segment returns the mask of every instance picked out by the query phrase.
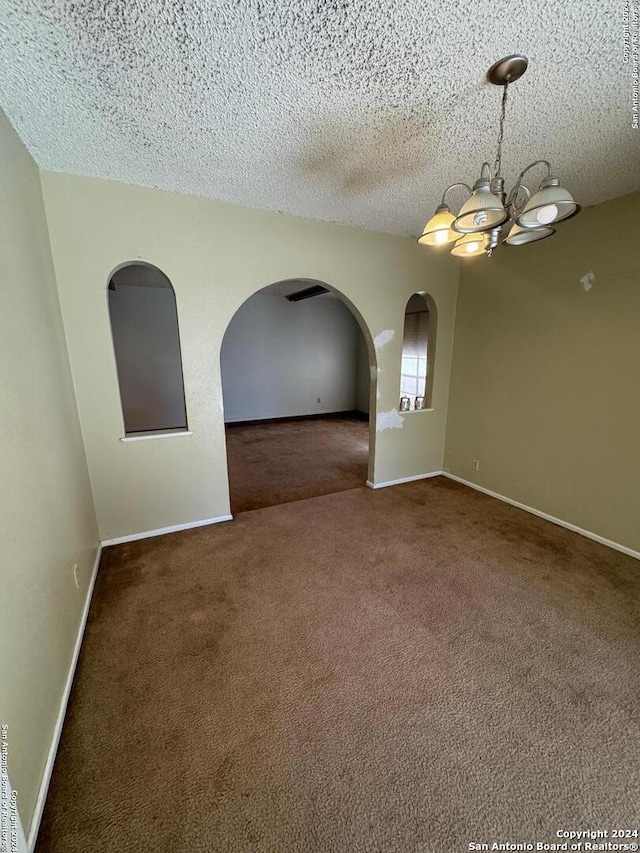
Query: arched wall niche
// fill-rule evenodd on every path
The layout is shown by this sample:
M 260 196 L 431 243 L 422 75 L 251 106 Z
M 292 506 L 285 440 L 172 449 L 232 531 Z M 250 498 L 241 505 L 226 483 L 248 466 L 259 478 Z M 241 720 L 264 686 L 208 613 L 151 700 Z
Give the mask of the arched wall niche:
M 417 396 L 424 396 L 424 409 L 431 409 L 433 405 L 433 393 L 437 331 L 437 307 L 434 298 L 425 291 L 418 291 L 411 295 L 405 307 L 403 338 L 400 372 L 400 396 L 409 396 L 413 405 Z
M 107 301 L 116 372 L 118 378 L 124 437 L 187 431 L 187 420 L 179 327 L 175 292 L 169 277 L 157 266 L 142 260 L 125 261 L 115 267 L 108 276 L 107 289 Z

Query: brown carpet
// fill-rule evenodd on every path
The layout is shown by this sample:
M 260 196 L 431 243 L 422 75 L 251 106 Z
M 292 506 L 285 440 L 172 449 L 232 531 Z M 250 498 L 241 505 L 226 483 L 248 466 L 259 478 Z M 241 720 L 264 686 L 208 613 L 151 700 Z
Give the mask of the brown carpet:
M 351 489 L 364 484 L 367 478 L 369 425 L 367 421 L 346 415 L 244 425 L 227 425 L 226 432 L 231 508 L 232 513 L 236 513 Z
M 468 851 L 470 841 L 554 842 L 556 830 L 637 827 L 640 796 L 640 567 L 635 560 L 462 486 L 440 478 L 377 491 L 363 488 L 242 514 L 233 522 L 110 548 L 105 550 L 37 849 L 38 853 L 329 853 Z

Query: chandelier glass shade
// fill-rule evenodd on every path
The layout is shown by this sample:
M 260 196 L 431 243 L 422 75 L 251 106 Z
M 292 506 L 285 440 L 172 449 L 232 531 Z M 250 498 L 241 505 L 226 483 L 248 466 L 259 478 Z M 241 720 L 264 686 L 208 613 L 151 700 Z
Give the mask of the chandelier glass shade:
M 471 233 L 462 236 L 457 240 L 451 251 L 451 254 L 458 257 L 474 257 L 485 254 L 487 250 L 487 239 L 485 234 L 475 234 Z
M 418 239 L 419 244 L 435 247 L 454 244 L 450 251 L 456 257 L 474 257 L 485 254 L 489 255 L 500 242 L 508 246 L 517 246 L 540 240 L 555 234 L 555 224 L 576 215 L 581 209 L 568 191 L 560 186 L 558 178 L 553 175 L 548 160 L 536 160 L 523 170 L 508 195 L 504 192 L 504 179 L 501 174 L 502 147 L 508 86 L 524 73 L 528 64 L 526 57 L 513 55 L 502 59 L 493 65 L 487 75 L 490 82 L 503 87 L 502 106 L 496 159 L 493 171 L 488 162 L 483 163 L 480 176 L 472 188 L 464 183 L 451 184 L 444 192 L 440 204 Z M 546 166 L 547 173 L 534 194 L 524 185 L 523 180 L 528 171 L 542 165 Z M 447 193 L 458 187 L 464 188 L 469 195 L 456 216 L 446 202 Z M 503 226 L 509 232 L 503 236 Z
M 463 234 L 472 234 L 489 230 L 501 226 L 509 217 L 500 198 L 490 191 L 490 180 L 481 178 L 476 183 L 470 197 L 462 206 L 452 225 L 452 229 Z
M 529 199 L 516 221 L 519 226 L 525 228 L 535 228 L 541 225 L 546 225 L 564 220 L 576 215 L 582 209 L 575 202 L 569 192 L 558 185 L 558 179 L 551 175 L 543 180 L 538 191 Z
M 458 239 L 459 235 L 452 231 L 451 228 L 455 218 L 447 204 L 442 203 L 437 209 L 434 215 L 428 223 L 418 241 L 421 245 L 430 245 L 435 246 L 448 244 Z
M 511 246 L 515 246 L 537 241 L 553 235 L 556 230 L 548 226 L 542 226 L 534 228 L 523 228 L 514 222 L 508 234 L 503 240 L 503 244 Z

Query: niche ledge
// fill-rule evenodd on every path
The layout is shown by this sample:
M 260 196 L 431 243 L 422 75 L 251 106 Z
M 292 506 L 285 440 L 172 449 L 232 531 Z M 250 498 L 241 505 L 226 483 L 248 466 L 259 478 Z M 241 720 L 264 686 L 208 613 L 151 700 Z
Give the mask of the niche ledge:
M 118 440 L 124 443 L 146 440 L 161 439 L 165 439 L 178 437 L 189 436 L 193 434 L 190 430 L 179 429 L 177 430 L 173 430 L 158 432 L 136 433 L 137 434 L 126 435 Z

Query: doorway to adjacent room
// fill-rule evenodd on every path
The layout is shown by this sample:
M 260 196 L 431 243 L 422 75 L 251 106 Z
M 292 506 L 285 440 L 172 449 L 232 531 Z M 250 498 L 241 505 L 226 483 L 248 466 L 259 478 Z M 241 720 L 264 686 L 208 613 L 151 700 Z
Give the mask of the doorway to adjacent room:
M 370 414 L 376 398 L 371 389 L 375 355 L 369 332 L 339 293 L 325 283 L 307 279 L 281 281 L 262 289 L 244 302 L 231 320 L 222 342 L 221 363 L 231 507 L 234 513 L 345 490 L 366 484 L 370 464 Z

